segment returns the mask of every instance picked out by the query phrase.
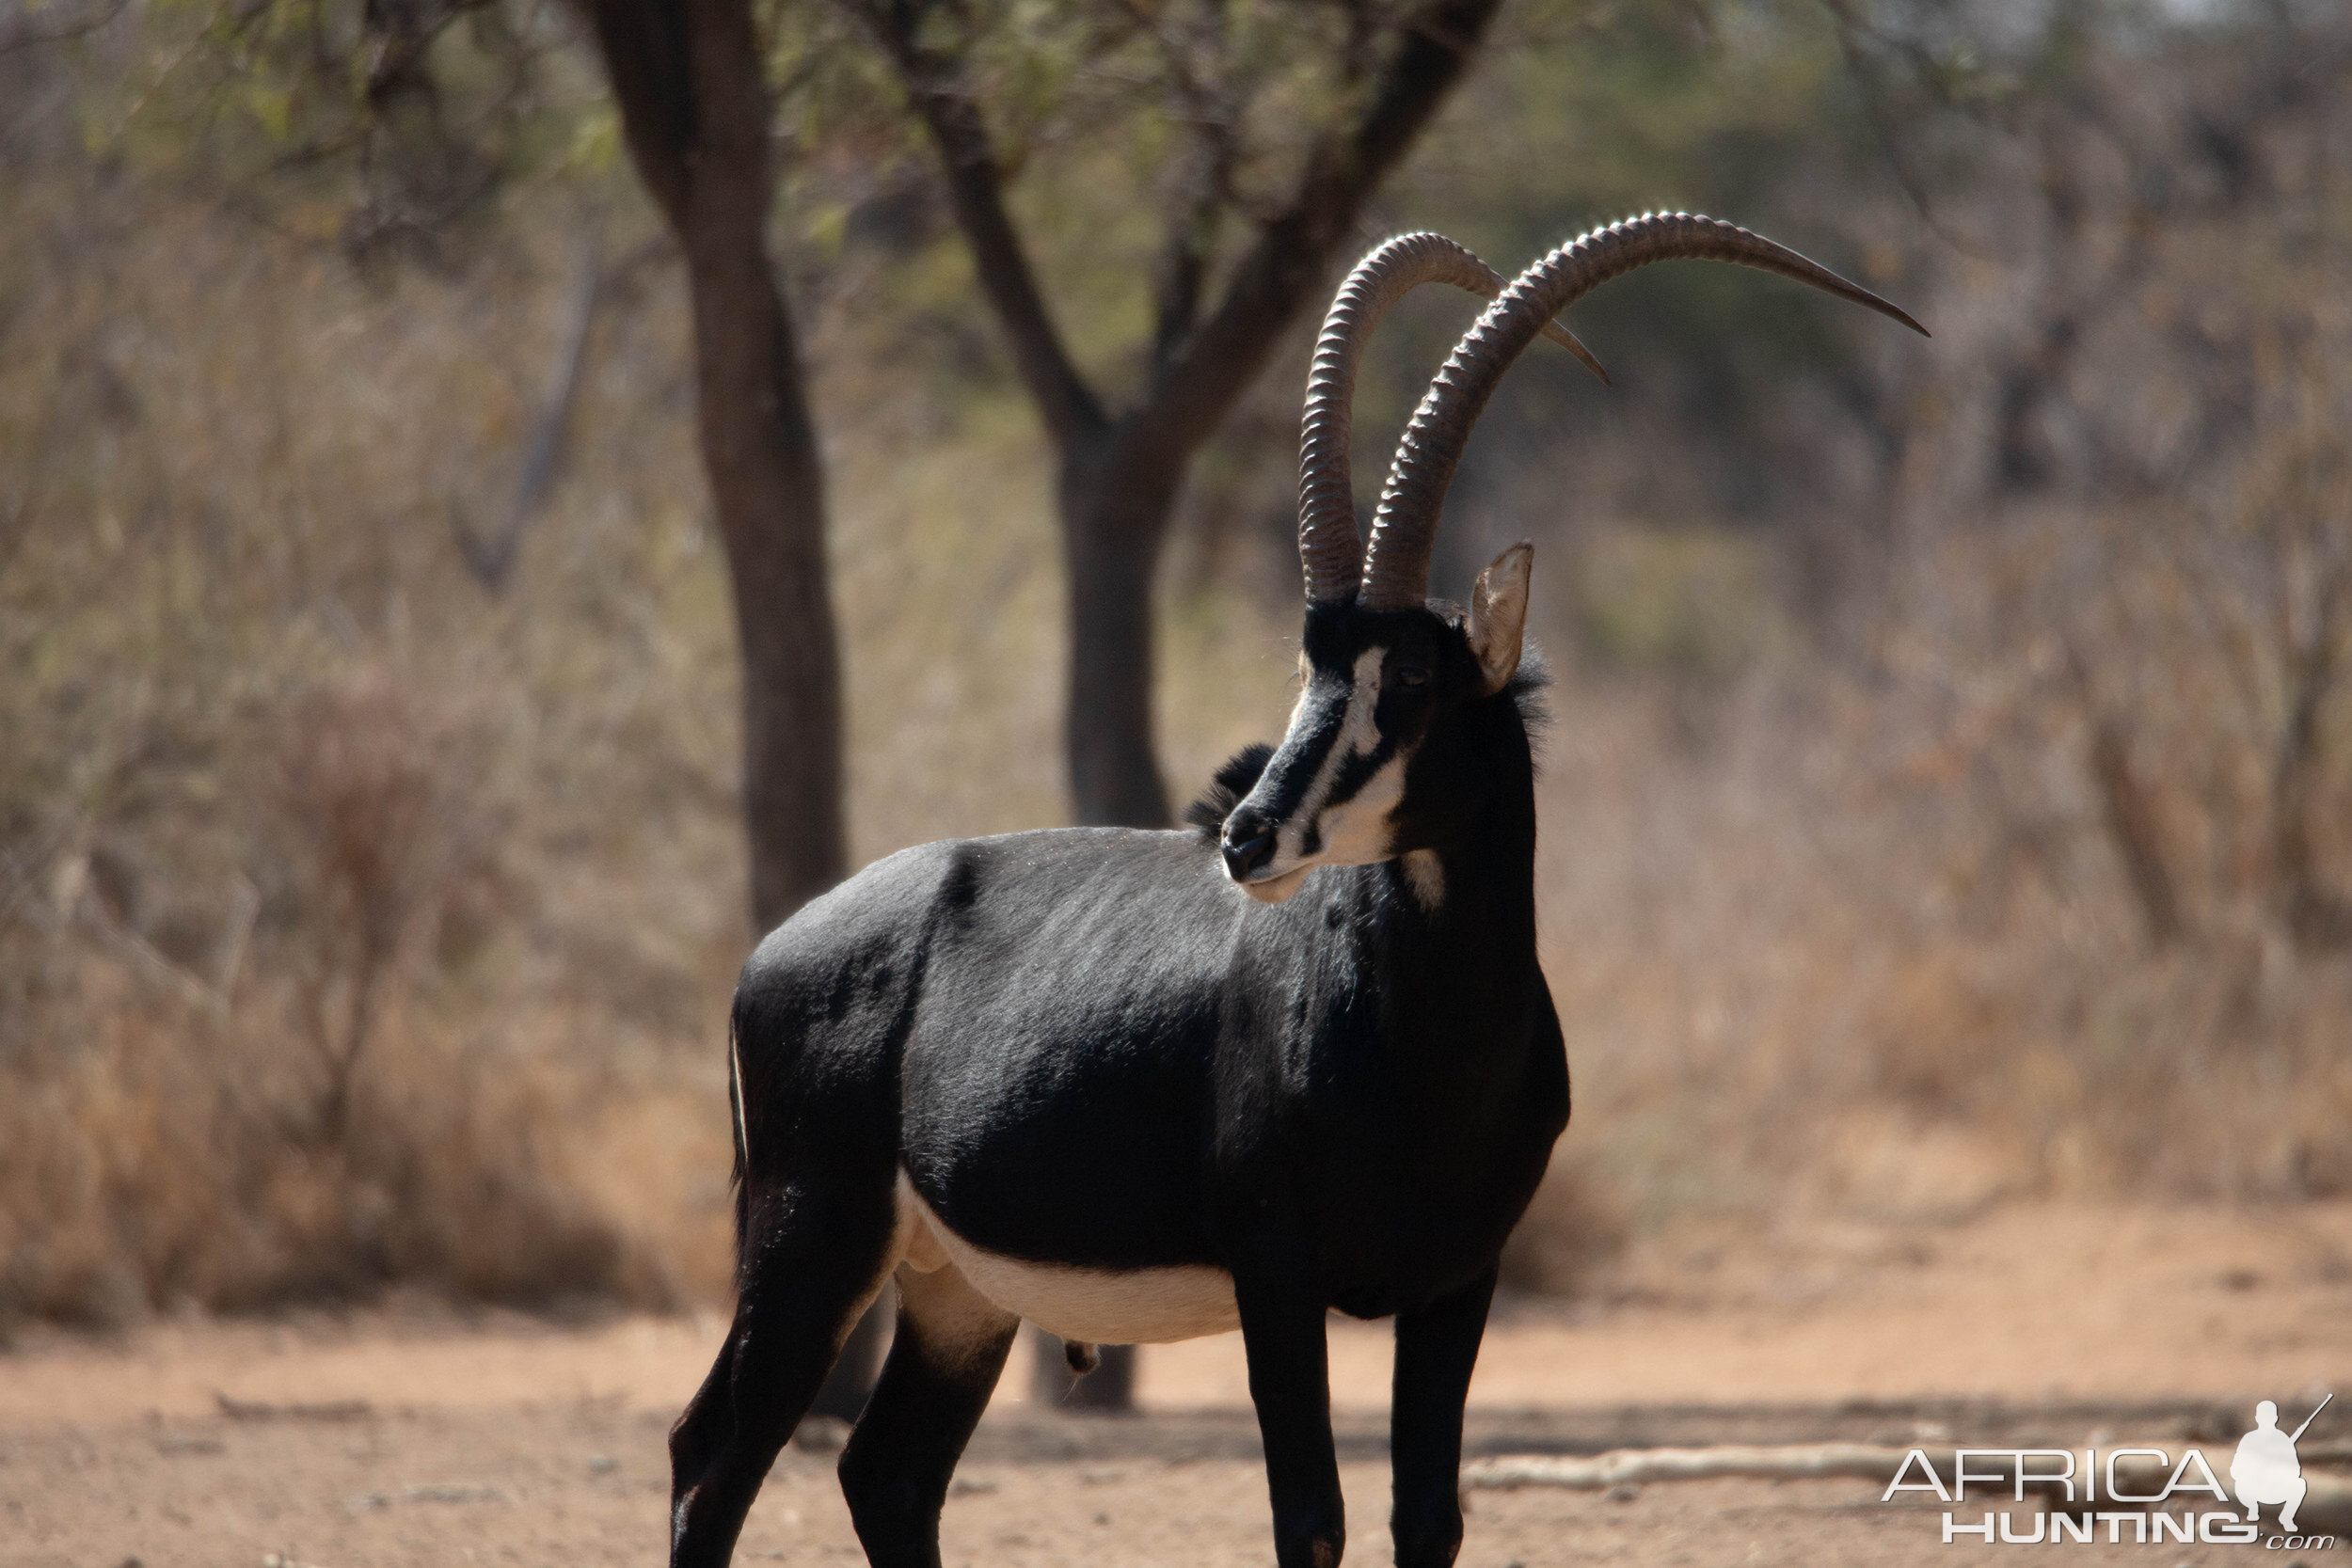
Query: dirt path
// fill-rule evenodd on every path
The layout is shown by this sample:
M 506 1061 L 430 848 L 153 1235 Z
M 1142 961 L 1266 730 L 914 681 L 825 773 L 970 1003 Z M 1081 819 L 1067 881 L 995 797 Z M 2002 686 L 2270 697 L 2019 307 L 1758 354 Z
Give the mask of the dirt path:
M 2269 1396 L 2293 1408 L 2317 1387 L 2352 1387 L 2352 1205 L 2261 1212 L 2012 1209 L 1936 1231 L 1822 1223 L 1761 1236 L 1687 1231 L 1653 1245 L 1621 1271 L 1605 1300 L 1564 1308 L 1506 1303 L 1490 1335 L 1473 1392 L 1472 1449 L 1582 1450 L 1649 1442 L 1867 1440 L 2233 1441 L 2244 1405 Z M 112 1344 L 37 1335 L 0 1357 L 0 1565 L 261 1564 L 266 1555 L 335 1568 L 433 1562 L 658 1561 L 666 1483 L 661 1436 L 716 1343 L 717 1320 L 628 1320 L 567 1330 L 527 1320 L 390 1311 L 262 1324 L 156 1324 Z M 1264 1504 L 1237 1341 L 1230 1338 L 1146 1353 L 1142 1420 L 1085 1420 L 1027 1408 L 1010 1376 L 968 1457 L 947 1523 L 949 1563 L 1201 1565 L 1265 1561 Z M 1866 1483 L 1724 1483 L 1649 1487 L 1632 1501 L 1563 1493 L 1478 1494 L 1464 1562 L 1942 1562 L 1937 1513 L 1881 1505 Z M 1333 1323 L 1334 1383 L 1358 1562 L 1386 1560 L 1380 1426 L 1388 1368 L 1386 1326 Z M 754 1514 L 741 1560 L 858 1561 L 826 1455 L 789 1452 Z M 2065 1560 L 2158 1561 L 2127 1545 L 2070 1548 Z M 2240 1547 L 2168 1548 L 2162 1563 L 2231 1561 Z

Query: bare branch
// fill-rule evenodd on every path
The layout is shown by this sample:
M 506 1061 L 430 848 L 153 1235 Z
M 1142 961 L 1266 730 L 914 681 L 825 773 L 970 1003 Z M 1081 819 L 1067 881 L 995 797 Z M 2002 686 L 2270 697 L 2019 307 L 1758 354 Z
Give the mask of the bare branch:
M 1588 1457 L 1500 1456 L 1465 1465 L 1460 1479 L 1464 1490 L 1514 1490 L 1527 1486 L 1589 1490 L 1684 1480 L 1741 1479 L 1853 1479 L 1880 1482 L 1890 1481 L 1905 1460 L 1905 1450 L 1877 1445 L 1829 1443 L 1784 1447 L 1724 1446 L 1689 1449 L 1620 1449 Z M 1950 1450 L 1946 1449 L 1944 1474 L 1949 1475 Z
M 1202 121 L 1196 131 L 1181 198 L 1176 204 L 1155 274 L 1152 358 L 1153 374 L 1164 373 L 1198 321 L 1202 291 L 1227 200 L 1234 148 L 1227 126 Z
M 0 513 L 0 574 L 5 574 L 14 556 L 31 535 L 46 489 L 67 381 L 62 363 L 50 378 L 47 394 L 16 495 L 5 513 Z
M 2352 594 L 2352 567 L 2339 562 L 2326 573 L 2317 588 L 2312 626 L 2307 638 L 2282 634 L 2285 673 L 2289 685 L 2289 710 L 2278 740 L 2271 783 L 2273 861 L 2282 915 L 2295 941 L 2311 951 L 2333 951 L 2352 944 L 2352 902 L 2324 886 L 2310 824 L 2325 762 L 2321 722 L 2342 673 L 2340 620 Z
M 1232 177 L 1238 154 L 1236 125 L 1239 111 L 1225 54 L 1224 11 L 1214 0 L 1208 0 L 1198 41 L 1214 74 L 1205 81 L 1185 39 L 1161 35 L 1178 116 L 1190 129 L 1185 163 L 1160 261 L 1155 269 L 1152 374 L 1163 374 L 1198 319 L 1202 290 L 1224 214 L 1232 203 Z
M 1152 426 L 1152 444 L 1179 463 L 1200 444 L 1262 364 L 1307 295 L 1320 284 L 1333 250 L 1346 237 L 1374 189 L 1402 157 L 1462 76 L 1499 6 L 1499 0 L 1434 0 L 1403 24 L 1404 37 L 1356 121 L 1316 140 L 1288 204 L 1262 226 L 1216 310 L 1157 379 L 1135 422 Z
M 1952 229 L 1936 211 L 1928 192 L 1927 183 L 1912 166 L 1902 139 L 1887 108 L 1884 78 L 1870 61 L 1859 40 L 1870 31 L 1854 14 L 1850 0 L 1822 0 L 1833 18 L 1847 66 L 1860 88 L 1861 101 L 1898 184 L 1931 232 L 1955 249 L 1976 261 L 1997 261 L 1994 251 Z
M 20 8 L 0 21 L 0 55 L 40 46 L 72 40 L 103 30 L 125 10 L 128 0 L 111 0 L 103 8 L 88 15 L 45 28 L 35 27 L 27 11 Z
M 2102 700 L 2078 641 L 2068 628 L 2060 628 L 2067 673 L 2090 728 L 2090 770 L 2101 801 L 2103 820 L 2140 910 L 2150 948 L 2159 951 L 2179 940 L 2185 930 L 2179 894 L 2164 849 L 2161 824 L 2153 799 L 2133 765 L 2131 736 L 2122 721 Z
M 585 362 L 585 353 L 600 287 L 601 245 L 599 227 L 593 222 L 580 245 L 575 283 L 564 331 L 538 413 L 527 441 L 516 493 L 501 529 L 488 540 L 477 539 L 455 510 L 451 516 L 459 546 L 474 577 L 495 596 L 503 593 L 523 531 L 552 487 L 563 453 L 564 437 Z
M 1079 373 L 1043 301 L 1031 262 L 1004 203 L 1003 175 L 980 109 L 963 76 L 961 58 L 923 40 L 923 19 L 934 10 L 929 0 L 867 0 L 858 8 L 894 62 L 911 106 L 926 126 L 939 152 L 956 215 L 971 250 L 981 285 L 1008 337 L 1019 372 L 1040 407 L 1051 435 L 1064 451 L 1102 430 L 1106 422 L 1100 401 Z

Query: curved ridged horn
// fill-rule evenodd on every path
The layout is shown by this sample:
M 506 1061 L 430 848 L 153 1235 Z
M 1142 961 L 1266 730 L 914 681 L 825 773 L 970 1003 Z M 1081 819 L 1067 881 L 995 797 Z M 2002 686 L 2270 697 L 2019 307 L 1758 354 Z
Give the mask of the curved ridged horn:
M 1476 255 L 1440 234 L 1418 232 L 1390 238 L 1360 261 L 1340 290 L 1326 318 L 1312 361 L 1302 424 L 1299 504 L 1299 542 L 1309 602 L 1341 601 L 1357 592 L 1361 563 L 1350 474 L 1350 436 L 1353 388 L 1363 349 L 1379 319 L 1407 292 L 1424 282 L 1447 282 L 1491 300 L 1502 291 L 1505 280 Z M 1597 360 L 1565 329 L 1546 322 L 1540 327 L 1605 381 L 1609 378 Z
M 1598 285 L 1651 262 L 1680 259 L 1719 260 L 1779 274 L 1883 313 L 1925 336 L 1928 331 L 1900 309 L 1788 248 L 1722 220 L 1680 213 L 1631 218 L 1581 235 L 1528 268 L 1486 311 L 1461 341 L 1431 384 L 1399 442 L 1374 521 L 1359 603 L 1369 609 L 1397 610 L 1425 603 L 1432 544 L 1444 495 L 1472 427 L 1505 371 L 1544 325 Z

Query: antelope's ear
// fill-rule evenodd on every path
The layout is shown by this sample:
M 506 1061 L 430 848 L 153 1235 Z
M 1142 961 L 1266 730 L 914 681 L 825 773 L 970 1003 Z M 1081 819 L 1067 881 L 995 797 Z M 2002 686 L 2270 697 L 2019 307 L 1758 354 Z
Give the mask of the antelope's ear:
M 1511 546 L 1480 573 L 1471 594 L 1467 629 L 1468 641 L 1485 677 L 1484 695 L 1501 691 L 1516 672 L 1521 657 L 1533 554 L 1532 545 L 1523 543 Z

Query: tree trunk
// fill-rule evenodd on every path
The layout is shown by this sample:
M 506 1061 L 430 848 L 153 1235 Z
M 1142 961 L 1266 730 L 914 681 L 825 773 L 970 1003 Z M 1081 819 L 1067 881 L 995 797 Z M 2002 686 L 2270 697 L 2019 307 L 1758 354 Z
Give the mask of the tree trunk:
M 841 795 L 841 713 L 836 638 L 825 575 L 823 478 L 814 431 L 802 392 L 793 333 L 761 245 L 764 211 L 749 221 L 717 223 L 687 238 L 697 348 L 701 445 L 729 562 L 742 663 L 743 795 L 751 851 L 751 905 L 755 926 L 763 932 L 840 879 L 846 869 Z
M 2162 835 L 2154 802 L 2132 766 L 2129 741 L 2119 723 L 2101 715 L 2092 721 L 2090 769 L 2101 799 L 2103 816 L 2139 908 L 2149 948 L 2158 952 L 2171 945 L 2183 935 L 2183 920 L 2177 892 L 2162 847 Z
M 741 662 L 743 803 L 751 857 L 750 915 L 763 933 L 845 874 L 839 663 L 824 559 L 825 500 L 821 457 L 804 392 L 793 325 L 766 246 L 773 187 L 766 57 L 747 0 L 581 0 L 618 103 L 631 159 L 684 249 L 694 326 L 700 447 L 730 570 Z M 882 1320 L 870 1313 L 839 1360 L 815 1408 L 853 1418 L 873 1383 L 882 1338 Z
M 2352 581 L 2339 578 L 2321 589 L 2316 628 L 2302 647 L 2289 647 L 2290 707 L 2276 751 L 2271 784 L 2271 846 L 2277 901 L 2282 921 L 2297 947 L 2309 954 L 2333 953 L 2352 945 L 2352 903 L 2324 886 L 2311 824 L 2326 762 L 2321 722 L 2338 679 L 2337 618 L 2340 598 L 2352 598 Z
M 1165 476 L 1136 476 L 1130 465 L 1096 456 L 1089 443 L 1066 457 L 1058 497 L 1068 577 L 1070 641 L 1065 716 L 1066 756 L 1073 812 L 1081 824 L 1163 828 L 1171 821 L 1153 741 L 1153 576 L 1175 499 L 1176 484 Z
M 1070 642 L 1065 714 L 1065 751 L 1074 816 L 1082 824 L 1165 828 L 1171 820 L 1152 736 L 1154 571 L 1175 502 L 1182 465 L 1139 463 L 1122 436 L 1133 436 L 1133 420 L 1111 432 L 1074 441 L 1065 451 L 1058 499 L 1068 578 Z M 1096 1370 L 1079 1378 L 1069 1370 L 1059 1338 L 1032 1326 L 1030 1402 L 1043 1408 L 1101 1412 L 1132 1410 L 1137 1355 L 1134 1346 L 1101 1346 Z
M 844 874 L 838 655 L 825 573 L 823 474 L 788 313 L 765 243 L 773 188 L 770 102 L 761 46 L 747 0 L 582 0 L 619 105 L 632 160 L 684 249 L 693 315 L 701 450 L 732 578 L 742 668 L 744 809 L 751 850 L 752 918 L 763 932 Z

